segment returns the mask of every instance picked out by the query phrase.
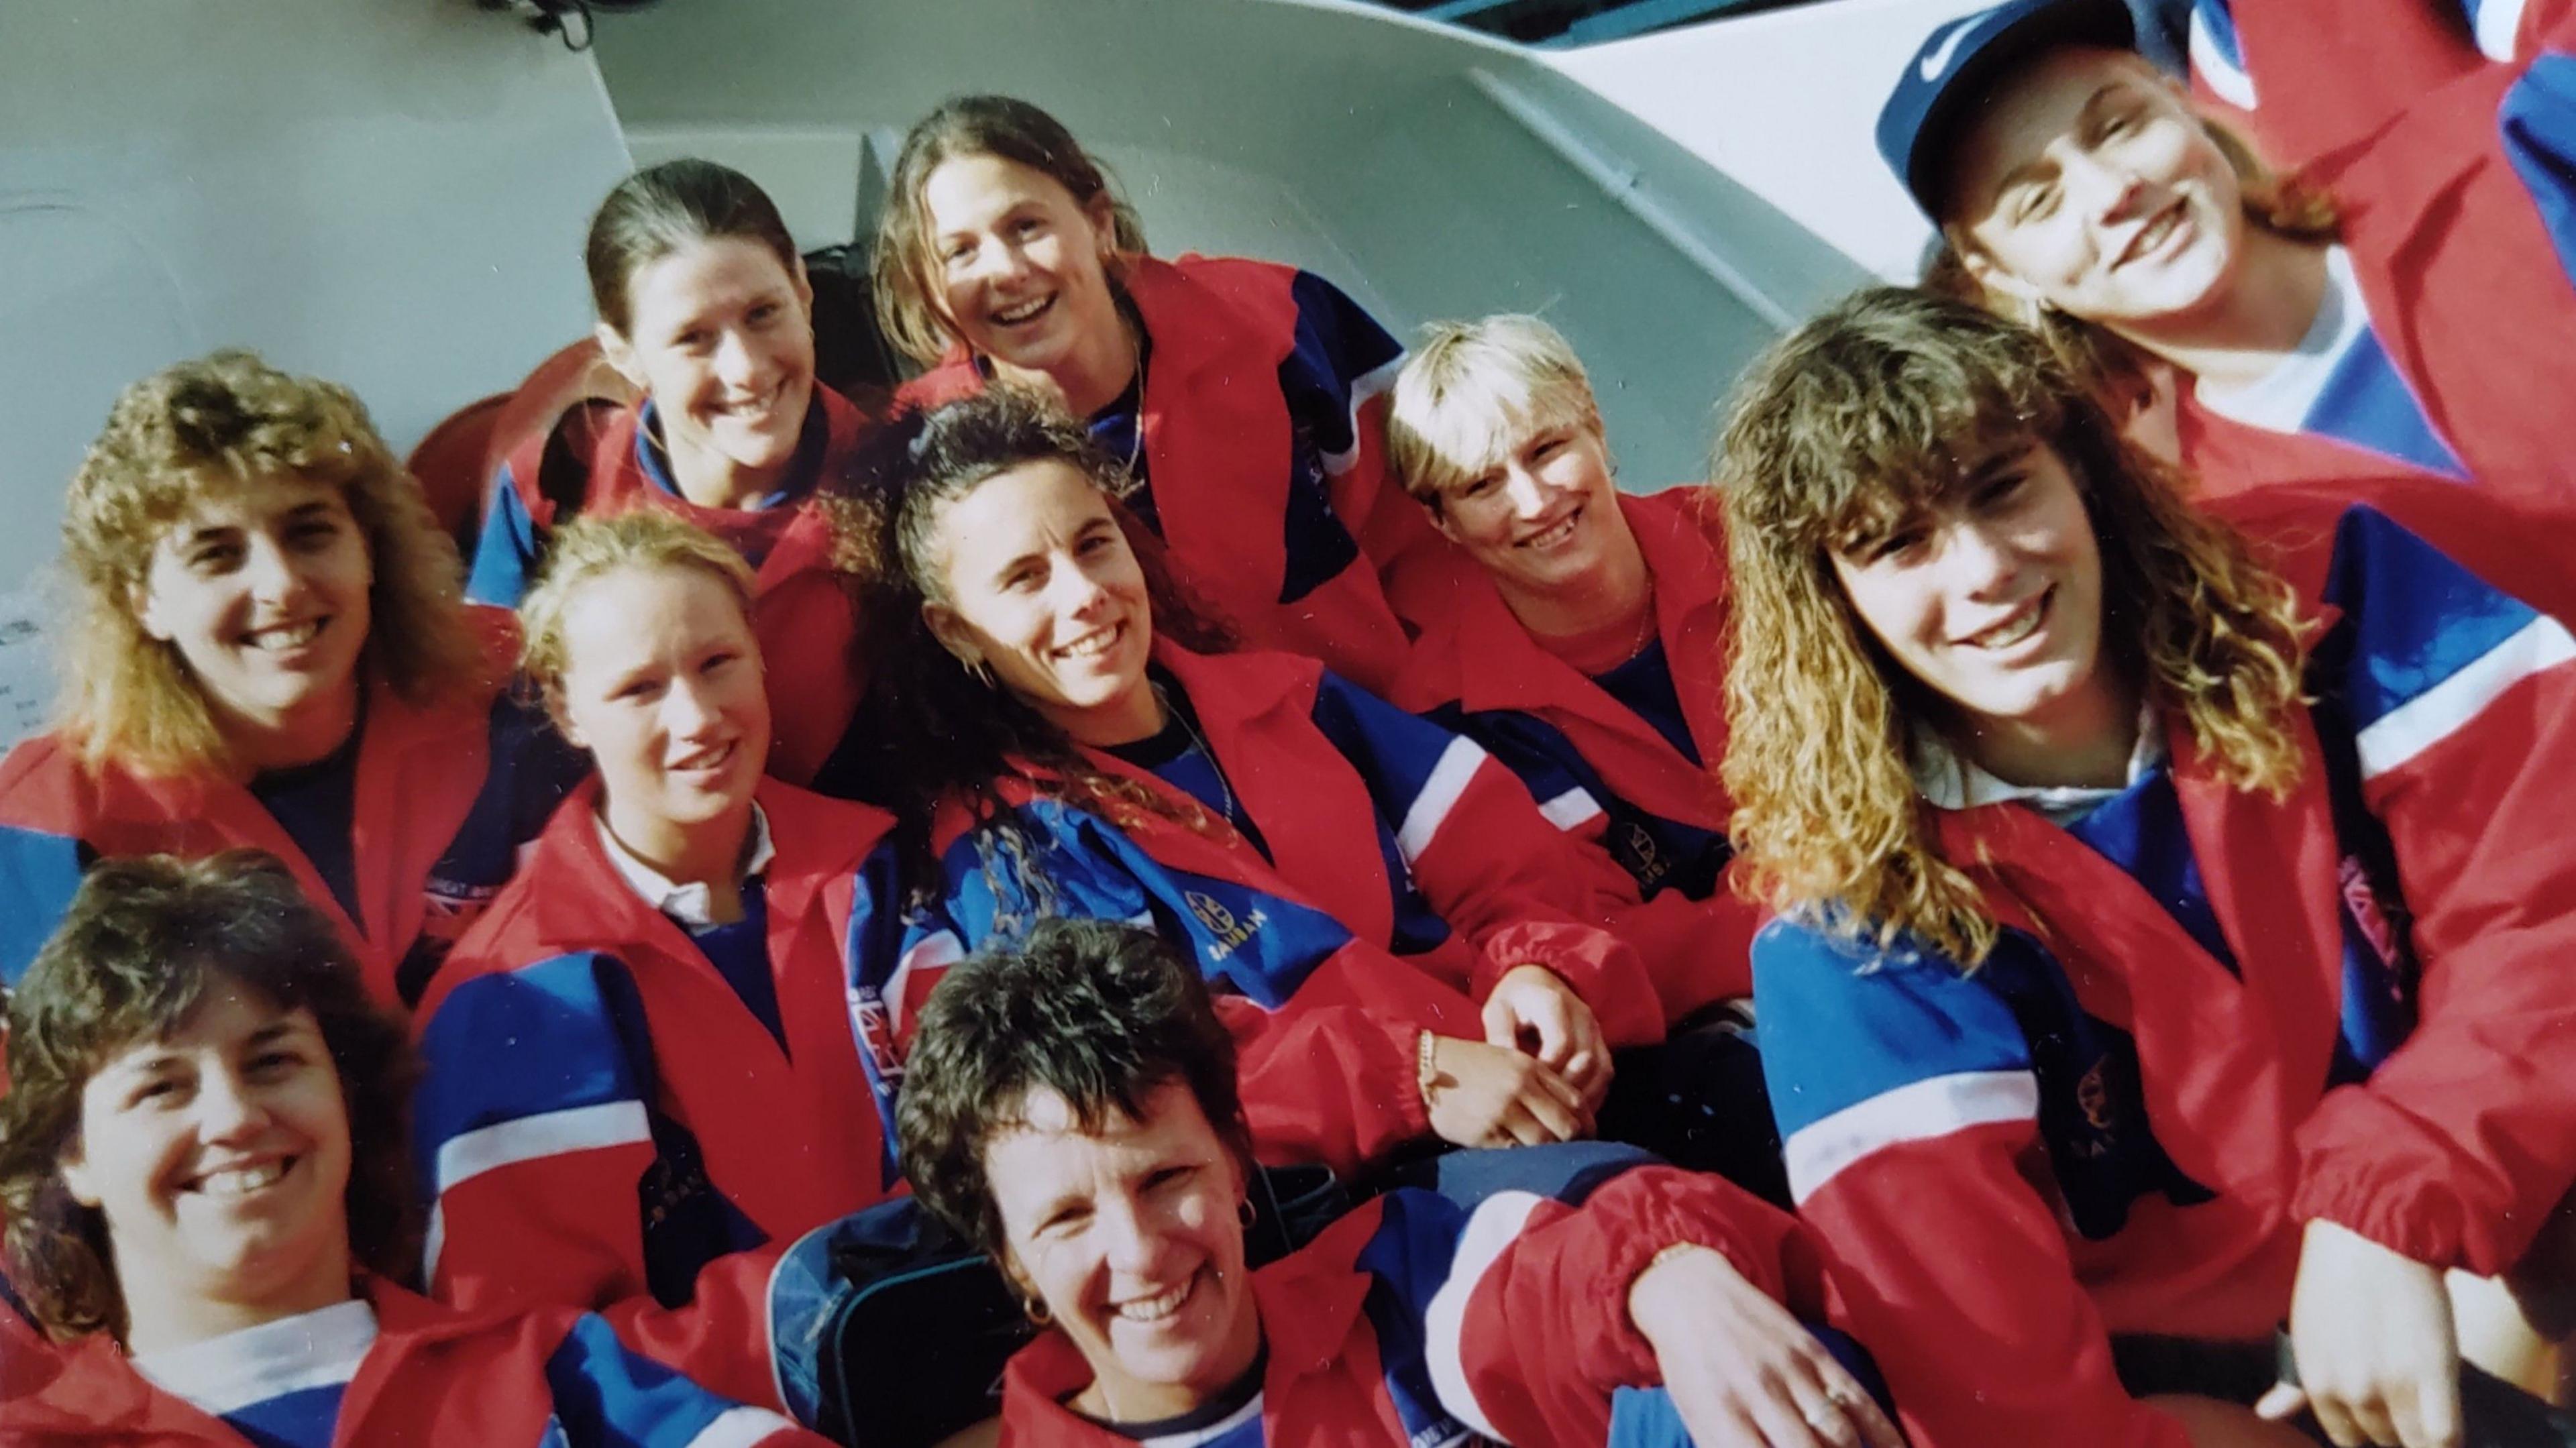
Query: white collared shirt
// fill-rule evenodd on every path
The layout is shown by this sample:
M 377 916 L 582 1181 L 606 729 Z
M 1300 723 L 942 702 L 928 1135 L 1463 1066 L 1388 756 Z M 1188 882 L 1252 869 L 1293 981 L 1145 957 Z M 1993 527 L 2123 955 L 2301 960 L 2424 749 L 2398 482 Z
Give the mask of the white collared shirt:
M 603 816 L 593 816 L 599 837 L 612 865 L 635 893 L 685 930 L 696 933 L 717 927 L 712 915 L 712 889 L 703 883 L 675 883 L 623 847 L 609 828 Z M 745 882 L 762 875 L 774 856 L 774 845 L 764 811 L 755 803 L 738 880 Z
M 2142 704 L 2125 783 L 2116 787 L 2017 785 L 1999 778 L 1956 752 L 1929 729 L 1918 729 L 1911 767 L 1919 793 L 1937 808 L 1953 811 L 2018 800 L 2060 826 L 2069 825 L 2163 766 L 2167 751 L 2157 712 L 2151 704 Z

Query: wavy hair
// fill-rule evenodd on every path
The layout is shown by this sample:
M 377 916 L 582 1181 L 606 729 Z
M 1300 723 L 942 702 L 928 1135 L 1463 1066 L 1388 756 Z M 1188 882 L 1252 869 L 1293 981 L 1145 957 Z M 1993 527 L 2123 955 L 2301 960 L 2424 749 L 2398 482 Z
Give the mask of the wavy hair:
M 1957 486 L 1984 456 L 2033 440 L 2050 445 L 2077 478 L 2101 557 L 2105 662 L 2134 678 L 2160 711 L 2187 724 L 2197 747 L 2233 787 L 2283 795 L 2303 768 L 2290 717 L 2300 704 L 2305 629 L 2292 591 L 2232 529 L 2189 506 L 2182 477 L 2124 443 L 2102 409 L 2040 338 L 1985 311 L 1905 288 L 1860 291 L 1773 346 L 1740 383 L 1713 462 L 1724 510 L 1734 597 L 1725 782 L 1737 804 L 1729 835 L 1747 867 L 1738 888 L 1777 907 L 1809 909 L 1891 947 L 1907 932 L 1972 968 L 1992 948 L 1996 923 L 1969 871 L 1939 855 L 1910 764 L 1922 730 L 1941 743 L 1944 703 L 1896 664 L 1854 615 L 1831 565 L 1835 553 L 1886 531 Z
M 843 752 L 849 790 L 895 814 L 897 846 L 922 881 L 938 877 L 929 839 L 934 815 L 946 802 L 962 801 L 986 824 L 1006 819 L 1000 782 L 1011 778 L 1124 825 L 1147 813 L 1210 829 L 1206 812 L 1186 813 L 1156 792 L 1098 768 L 1066 732 L 1008 691 L 982 683 L 941 643 L 926 621 L 927 606 L 948 602 L 946 564 L 937 529 L 945 510 L 1003 472 L 1043 460 L 1069 464 L 1108 497 L 1144 573 L 1154 632 L 1200 652 L 1224 651 L 1236 644 L 1232 630 L 1185 593 L 1162 558 L 1162 546 L 1118 502 L 1133 490 L 1133 477 L 1050 399 L 1026 388 L 997 383 L 970 397 L 899 417 L 876 435 L 855 462 L 850 481 L 822 502 L 834 522 L 843 567 L 861 582 L 869 628 L 870 680 Z M 1027 842 L 1004 839 L 1000 851 L 1024 864 Z M 1044 884 L 1023 878 L 1043 898 Z
M 573 599 L 585 584 L 618 570 L 688 569 L 704 573 L 726 586 L 749 620 L 753 610 L 757 583 L 751 567 L 736 549 L 695 525 L 661 508 L 639 508 L 616 514 L 579 516 L 552 534 L 542 572 L 517 609 L 521 632 L 520 671 L 525 681 L 542 695 L 550 710 L 558 706 L 569 659 L 564 620 Z
M 280 862 L 259 850 L 235 850 L 192 862 L 161 855 L 103 861 L 86 875 L 66 914 L 8 1003 L 8 1093 L 0 1098 L 0 1207 L 9 1277 L 40 1324 L 60 1339 L 105 1330 L 122 1339 L 129 1325 L 104 1215 L 74 1199 L 62 1173 L 63 1158 L 78 1149 L 83 1095 L 96 1071 L 131 1046 L 168 1037 L 206 1002 L 227 991 L 245 991 L 284 1011 L 310 1009 L 335 1069 L 349 1118 L 353 1166 L 345 1192 L 352 1257 L 372 1272 L 399 1282 L 415 1273 L 421 1214 L 412 1187 L 406 1107 L 417 1072 L 405 1030 L 372 1006 L 349 948 Z
M 970 95 L 947 98 L 907 131 L 890 179 L 871 260 L 873 291 L 882 333 L 917 364 L 933 364 L 957 339 L 939 298 L 944 293 L 925 195 L 930 176 L 948 160 L 989 155 L 1030 168 L 1061 185 L 1085 211 L 1105 203 L 1113 221 L 1113 251 L 1105 260 L 1112 285 L 1118 284 L 1130 259 L 1148 254 L 1142 220 L 1120 193 L 1111 173 L 1052 114 L 1025 100 L 999 95 Z
M 461 563 L 454 541 L 438 526 L 416 483 L 376 431 L 358 397 L 341 385 L 285 373 L 245 350 L 225 350 L 151 374 L 122 392 L 72 480 L 63 527 L 64 560 L 77 588 L 77 619 L 69 648 L 64 731 L 81 763 L 94 771 L 112 762 L 164 775 L 227 766 L 231 752 L 177 646 L 148 635 L 136 613 L 159 542 L 202 496 L 293 479 L 338 489 L 364 537 L 372 568 L 371 625 L 360 663 L 416 707 L 471 684 L 494 682 L 483 649 L 464 616 Z

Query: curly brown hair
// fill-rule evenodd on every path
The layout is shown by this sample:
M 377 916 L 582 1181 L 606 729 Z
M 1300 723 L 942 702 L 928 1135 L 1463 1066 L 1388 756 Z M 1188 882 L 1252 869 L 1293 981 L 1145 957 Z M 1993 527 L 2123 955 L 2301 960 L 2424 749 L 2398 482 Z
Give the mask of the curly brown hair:
M 1148 253 L 1143 227 L 1137 213 L 1119 194 L 1112 176 L 1053 115 L 1030 102 L 998 94 L 949 97 L 908 130 L 892 173 L 873 251 L 872 285 L 880 326 L 885 336 L 918 364 L 934 363 L 957 339 L 941 298 L 944 292 L 923 191 L 933 172 L 950 159 L 989 155 L 1027 167 L 1059 183 L 1085 210 L 1104 204 L 1111 215 L 1114 251 L 1107 261 L 1114 286 L 1129 259 Z
M 361 401 L 344 386 L 275 369 L 247 350 L 225 350 L 154 373 L 124 390 L 73 478 L 63 527 L 64 557 L 78 590 L 78 617 L 69 647 L 64 734 L 83 764 L 94 770 L 112 763 L 163 774 L 227 767 L 231 753 L 178 649 L 147 634 L 136 611 L 160 540 L 206 493 L 292 479 L 336 488 L 359 526 L 372 563 L 371 624 L 361 664 L 415 706 L 488 678 L 490 664 L 464 613 L 462 568 L 454 541 L 437 524 L 417 484 L 376 431 Z
M 75 1202 L 63 1178 L 62 1159 L 77 1149 L 84 1091 L 92 1075 L 126 1048 L 174 1033 L 205 1002 L 226 989 L 246 990 L 282 1010 L 310 1009 L 334 1064 L 349 1117 L 353 1164 L 345 1198 L 352 1259 L 382 1277 L 408 1279 L 416 1266 L 420 1215 L 412 1187 L 405 1112 L 416 1073 L 406 1033 L 370 1003 L 358 964 L 328 919 L 308 901 L 285 866 L 263 851 L 237 850 L 194 861 L 161 855 L 108 860 L 94 866 L 8 1004 L 8 1092 L 0 1098 L 0 1212 L 9 1278 L 41 1325 L 60 1339 L 104 1330 L 122 1339 L 129 1325 L 103 1213 Z
M 2035 440 L 2049 445 L 2076 475 L 2102 559 L 2105 661 L 2134 678 L 2163 713 L 2187 722 L 2196 745 L 2234 787 L 2281 795 L 2303 767 L 2289 719 L 2301 700 L 2304 627 L 2290 586 L 2257 561 L 2239 534 L 2188 505 L 2183 478 L 2125 443 L 2097 402 L 2039 337 L 1975 307 L 1902 288 L 1858 292 L 1773 346 L 1740 383 L 1713 462 L 1725 515 L 1734 603 L 1725 782 L 1737 804 L 1729 834 L 1746 866 L 1738 887 L 1778 907 L 1816 910 L 1891 947 L 1904 931 L 1973 967 L 1993 944 L 1996 925 L 1969 873 L 1938 854 L 1910 765 L 1918 731 L 1942 729 L 1940 702 L 1893 661 L 1853 614 L 1830 559 L 1961 485 L 1968 467 L 2006 446 Z
M 1252 1141 L 1240 1100 L 1233 1038 L 1217 1015 L 1205 979 L 1153 932 L 1117 922 L 1053 919 L 1036 925 L 1016 944 L 991 944 L 945 974 L 923 1007 L 897 1110 L 897 1133 L 905 1175 L 923 1204 L 999 1264 L 1006 1242 L 983 1156 L 992 1140 L 1024 1124 L 1030 1094 L 1050 1090 L 1066 1099 L 1086 1131 L 1099 1129 L 1113 1113 L 1140 1120 L 1145 1100 L 1155 1089 L 1175 1081 L 1187 1087 L 1215 1132 L 1248 1175 L 1253 1166 Z
M 854 777 L 836 786 L 893 812 L 899 849 L 924 881 L 938 879 L 929 848 L 933 816 L 944 804 L 963 800 L 981 821 L 1006 818 L 1000 781 L 1013 778 L 1124 825 L 1143 812 L 1213 830 L 1213 817 L 1097 767 L 1061 728 L 1011 693 L 977 682 L 926 622 L 928 605 L 946 602 L 945 560 L 937 543 L 937 523 L 947 508 L 1005 471 L 1036 461 L 1058 461 L 1076 469 L 1115 504 L 1133 488 L 1131 475 L 1052 400 L 1029 389 L 997 383 L 970 397 L 895 419 L 864 448 L 846 486 L 822 501 L 835 526 L 841 563 L 865 590 L 870 684 L 845 743 L 842 763 Z M 1160 543 L 1120 507 L 1113 506 L 1145 575 L 1153 632 L 1200 652 L 1222 651 L 1235 645 L 1232 629 L 1189 596 L 1162 561 Z M 1006 836 L 985 843 L 1008 859 L 1020 856 Z M 1044 881 L 1023 881 L 1044 898 Z

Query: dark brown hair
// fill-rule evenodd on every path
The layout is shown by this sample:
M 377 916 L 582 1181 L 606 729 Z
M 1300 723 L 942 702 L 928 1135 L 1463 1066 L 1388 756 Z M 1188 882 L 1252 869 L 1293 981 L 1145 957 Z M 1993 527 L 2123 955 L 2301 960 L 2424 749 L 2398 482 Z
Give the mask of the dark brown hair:
M 1120 923 L 1062 919 L 1040 922 L 1016 945 L 990 945 L 947 973 L 925 1002 L 896 1112 L 904 1174 L 922 1203 L 999 1262 L 1005 1238 L 983 1158 L 994 1138 L 1025 1124 L 1029 1096 L 1045 1089 L 1065 1098 L 1085 1131 L 1097 1131 L 1113 1113 L 1141 1121 L 1146 1096 L 1172 1082 L 1184 1084 L 1219 1137 L 1248 1173 L 1254 1163 L 1239 1093 L 1234 1042 L 1215 1012 L 1205 980 L 1153 932 Z
M 638 271 L 691 244 L 726 238 L 754 241 L 768 248 L 791 277 L 796 276 L 801 258 L 773 200 L 747 176 L 714 162 L 683 157 L 639 170 L 618 183 L 601 203 L 591 222 L 585 248 L 585 262 L 597 317 L 619 335 L 631 337 L 632 309 L 631 282 Z
M 208 1001 L 227 989 L 250 992 L 284 1011 L 311 1010 L 337 1073 L 349 1118 L 353 1165 L 345 1196 L 354 1262 L 397 1281 L 414 1275 L 419 1215 L 411 1185 L 405 1106 L 416 1072 L 404 1029 L 375 1009 L 365 993 L 359 966 L 327 918 L 305 898 L 287 868 L 264 851 L 236 850 L 193 862 L 164 855 L 102 861 L 90 871 L 8 1004 L 8 1092 L 0 1098 L 0 1205 L 9 1277 L 40 1324 L 62 1339 L 105 1329 L 122 1339 L 128 1325 L 103 1213 L 74 1201 L 61 1173 L 62 1159 L 78 1149 L 83 1095 L 89 1080 L 106 1061 L 138 1043 L 166 1038 Z
M 929 843 L 932 815 L 944 802 L 961 798 L 986 818 L 1003 813 L 999 781 L 1015 777 L 1123 823 L 1139 810 L 1203 824 L 1197 816 L 1179 816 L 1161 795 L 1096 767 L 1063 730 L 1009 692 L 978 682 L 935 636 L 924 617 L 925 605 L 945 601 L 945 560 L 935 545 L 937 522 L 946 509 L 996 476 L 1033 462 L 1054 461 L 1073 467 L 1108 497 L 1145 575 L 1154 632 L 1198 651 L 1220 651 L 1234 646 L 1232 631 L 1185 594 L 1162 562 L 1162 545 L 1116 502 L 1134 486 L 1123 465 L 1048 398 L 1028 389 L 997 383 L 970 397 L 895 419 L 862 451 L 847 487 L 824 501 L 838 532 L 842 562 L 866 590 L 871 683 L 848 737 L 867 746 L 846 751 L 843 762 L 855 777 L 841 786 L 895 813 L 898 847 L 924 880 L 936 880 Z M 1044 898 L 1043 881 L 1025 881 Z

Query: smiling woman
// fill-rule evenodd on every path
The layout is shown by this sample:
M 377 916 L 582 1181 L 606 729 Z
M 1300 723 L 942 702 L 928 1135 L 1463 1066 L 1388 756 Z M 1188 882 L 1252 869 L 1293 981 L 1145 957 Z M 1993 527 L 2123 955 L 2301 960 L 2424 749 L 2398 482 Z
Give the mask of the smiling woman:
M 961 965 L 930 995 L 899 1118 L 905 1160 L 921 1200 L 994 1260 L 1045 1333 L 1006 1370 L 1001 1418 L 1008 1441 L 1101 1446 L 1139 1442 L 1330 1442 L 1364 1448 L 1484 1438 L 1536 1448 L 1644 1441 L 1892 1448 L 1901 1441 L 1869 1396 L 1791 1312 L 1818 1312 L 1822 1276 L 1795 1223 L 1716 1178 L 1653 1164 L 1635 1152 L 1584 1147 L 1472 1154 L 1460 1176 L 1488 1173 L 1485 1192 L 1397 1189 L 1361 1205 L 1300 1250 L 1255 1272 L 1246 1265 L 1252 1138 L 1238 1091 L 1233 1044 L 1198 974 L 1146 931 L 1106 922 L 1053 921 Z
M 1142 226 L 1099 164 L 1055 117 L 1021 99 L 988 95 L 951 98 L 912 126 L 895 166 L 875 248 L 876 297 L 886 335 L 931 370 L 904 389 L 910 403 L 934 406 L 1001 380 L 1053 394 L 1136 479 L 1127 506 L 1168 548 L 1175 572 L 1257 646 L 1310 654 L 1367 687 L 1384 689 L 1406 653 L 1408 622 L 1435 609 L 1452 561 L 1416 511 L 1384 483 L 1382 396 L 1403 350 L 1356 302 L 1322 278 L 1265 262 L 1186 255 L 1173 262 L 1148 256 Z
M 2303 1442 L 2280 1421 L 2308 1405 L 2347 1442 L 2457 1441 L 2459 1362 L 2483 1348 L 2504 1369 L 2546 1350 L 2576 1172 L 2576 1078 L 2555 1063 L 2574 992 L 2557 966 L 2576 930 L 2576 868 L 2551 783 L 2576 764 L 2576 640 L 2369 507 L 2282 495 L 2237 527 L 2186 502 L 2188 480 L 2134 451 L 2037 336 L 1964 304 L 1886 289 L 1853 296 L 1777 344 L 1741 385 L 1718 456 L 1735 601 L 1726 774 L 1749 883 L 1781 915 L 1753 944 L 1763 1059 L 1798 1207 L 1871 1281 L 1861 1322 L 1921 1442 Z M 2285 1315 L 2303 1383 L 2266 1393 Z
M 278 372 L 247 353 L 226 352 L 168 369 L 127 389 L 73 482 L 64 533 L 79 603 L 66 721 L 55 733 L 20 746 L 0 768 L 0 874 L 19 903 L 0 924 L 0 983 L 16 977 L 66 901 L 91 856 L 256 846 L 285 860 L 367 963 L 370 985 L 388 1005 L 413 1001 L 447 948 L 509 875 L 517 852 L 570 781 L 564 757 L 503 690 L 514 640 L 506 617 L 460 604 L 456 553 L 351 393 L 333 384 Z
M 958 954 L 954 938 L 907 903 L 880 811 L 811 794 L 763 774 L 772 733 L 750 568 L 727 543 L 658 508 L 571 521 L 524 604 L 524 672 L 559 725 L 599 766 L 535 841 L 515 883 L 462 943 L 423 1006 L 422 1049 L 429 1062 L 416 1128 L 439 1213 L 424 1272 L 433 1294 L 464 1305 L 548 1303 L 601 1310 L 635 1348 L 747 1401 L 776 1401 L 766 1301 L 778 1257 L 805 1232 L 876 1202 L 896 1187 L 885 1130 L 901 1064 L 887 1023 Z
M 66 1349 L 59 1372 L 8 1407 L 11 1435 L 63 1446 L 145 1441 L 317 1448 L 391 1432 L 425 1445 L 570 1443 L 817 1444 L 775 1416 L 731 1405 L 622 1352 L 600 1323 L 566 1312 L 524 1319 L 457 1317 L 400 1289 L 419 1228 L 403 1125 L 412 1067 L 401 1029 L 366 1003 L 354 960 L 275 860 L 246 850 L 188 864 L 164 857 L 109 861 L 93 872 L 8 1008 L 9 1093 L 0 1099 L 0 1188 L 9 1275 L 37 1319 Z
M 841 736 L 858 691 L 855 611 L 829 560 L 828 532 L 812 501 L 869 425 L 854 406 L 816 381 L 811 289 L 802 260 L 772 200 L 746 176 L 711 162 L 683 158 L 635 172 L 612 190 L 593 217 L 585 252 L 602 353 L 640 397 L 591 430 L 579 457 L 564 457 L 556 419 L 512 450 L 488 492 L 467 591 L 478 601 L 515 607 L 532 583 L 556 528 L 580 514 L 608 514 L 648 507 L 672 513 L 734 546 L 753 570 L 755 631 L 796 687 L 773 696 L 778 735 L 769 766 L 784 779 L 809 781 Z

